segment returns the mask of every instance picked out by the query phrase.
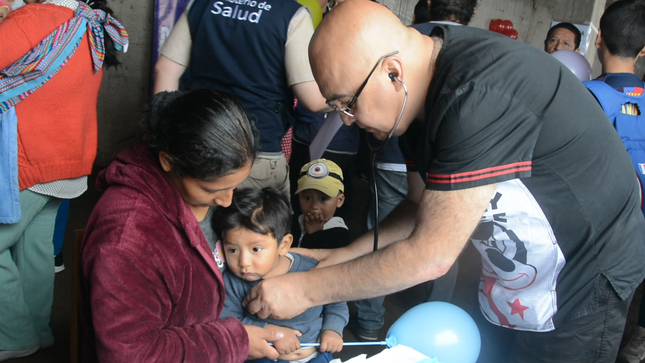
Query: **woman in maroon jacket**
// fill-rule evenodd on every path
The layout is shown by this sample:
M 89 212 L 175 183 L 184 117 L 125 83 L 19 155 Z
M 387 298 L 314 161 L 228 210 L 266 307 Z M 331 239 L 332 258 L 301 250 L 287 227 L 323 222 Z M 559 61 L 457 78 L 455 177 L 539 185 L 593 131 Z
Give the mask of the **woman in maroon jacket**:
M 265 342 L 279 338 L 277 332 L 246 326 L 236 319 L 220 320 L 225 294 L 221 271 L 225 267 L 211 223 L 214 208 L 230 206 L 234 189 L 249 173 L 258 150 L 259 140 L 257 131 L 240 105 L 224 94 L 209 90 L 197 90 L 190 92 L 165 92 L 155 95 L 146 111 L 144 142 L 120 153 L 107 169 L 99 174 L 97 187 L 105 192 L 94 209 L 87 226 L 82 253 L 82 297 L 81 307 L 84 333 L 83 354 L 85 361 L 129 362 L 242 362 L 249 358 L 266 357 L 275 359 L 279 354 Z

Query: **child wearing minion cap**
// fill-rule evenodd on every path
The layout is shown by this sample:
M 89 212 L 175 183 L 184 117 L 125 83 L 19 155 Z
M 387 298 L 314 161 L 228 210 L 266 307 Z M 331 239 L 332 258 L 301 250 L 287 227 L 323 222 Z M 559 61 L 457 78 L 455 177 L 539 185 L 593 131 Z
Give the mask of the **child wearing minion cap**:
M 298 196 L 302 213 L 298 218 L 302 233 L 297 246 L 307 248 L 326 249 L 343 247 L 351 243 L 351 237 L 347 226 L 342 218 L 334 215 L 337 209 L 343 205 L 345 199 L 342 169 L 335 163 L 326 159 L 318 159 L 308 163 L 301 168 L 300 176 L 298 182 L 298 187 L 295 194 Z

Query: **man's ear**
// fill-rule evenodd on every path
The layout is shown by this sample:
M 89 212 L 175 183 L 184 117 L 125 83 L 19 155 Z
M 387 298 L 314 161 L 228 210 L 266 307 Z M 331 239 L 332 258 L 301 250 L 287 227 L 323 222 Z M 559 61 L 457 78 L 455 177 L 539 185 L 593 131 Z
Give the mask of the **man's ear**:
M 645 46 L 639 53 L 637 58 L 640 57 L 645 57 Z
M 402 79 L 403 75 L 402 65 L 400 60 L 395 56 L 387 58 L 384 62 L 383 66 L 388 73 L 389 80 L 394 83 L 397 88 L 397 90 L 402 87 L 400 81 Z
M 159 161 L 163 170 L 166 172 L 169 172 L 173 170 L 173 163 L 172 158 L 165 152 L 160 150 L 159 155 Z
M 345 197 L 344 193 L 340 192 L 337 199 L 337 203 L 336 207 L 339 208 L 344 204 L 345 198 Z
M 602 44 L 602 38 L 601 31 L 599 28 L 598 33 L 598 34 L 595 41 L 595 47 L 599 50 Z
M 278 247 L 278 254 L 282 256 L 286 255 L 286 254 L 289 250 L 290 249 L 293 242 L 293 235 L 291 234 L 286 234 L 283 238 Z

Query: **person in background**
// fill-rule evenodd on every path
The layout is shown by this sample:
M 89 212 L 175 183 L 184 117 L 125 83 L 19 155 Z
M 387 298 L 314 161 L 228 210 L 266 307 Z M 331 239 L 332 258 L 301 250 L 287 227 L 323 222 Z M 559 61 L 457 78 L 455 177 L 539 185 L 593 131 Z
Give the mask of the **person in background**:
M 631 162 L 616 132 L 583 84 L 554 57 L 529 45 L 489 31 L 465 26 L 437 25 L 428 35 L 406 27 L 387 7 L 365 0 L 347 0 L 333 9 L 317 28 L 310 46 L 312 69 L 323 94 L 342 113 L 345 124 L 356 123 L 382 141 L 392 134 L 398 137 L 408 168 L 409 196 L 382 222 L 378 250 L 372 253 L 374 235 L 370 231 L 342 249 L 310 251 L 323 266 L 306 272 L 272 277 L 257 284 L 245 299 L 250 313 L 262 317 L 287 318 L 315 305 L 380 296 L 399 291 L 446 274 L 468 241 L 476 248 L 483 262 L 478 290 L 479 308 L 471 310 L 482 336 L 479 362 L 612 362 L 616 358 L 633 292 L 645 276 L 645 222 L 640 209 L 639 188 Z M 329 50 L 356 49 L 351 59 Z M 339 26 L 352 22 L 350 29 Z
M 237 16 L 231 17 L 232 3 L 200 1 L 191 2 L 178 20 L 161 49 L 161 54 L 155 66 L 154 93 L 165 90 L 209 88 L 233 94 L 242 104 L 256 123 L 261 135 L 261 152 L 256 160 L 249 178 L 239 187 L 275 187 L 290 197 L 289 167 L 281 146 L 282 139 L 293 121 L 294 96 L 303 107 L 315 112 L 325 112 L 331 110 L 322 97 L 312 75 L 308 61 L 307 46 L 314 30 L 311 16 L 307 8 L 291 0 L 270 0 L 235 4 Z
M 643 196 L 642 187 L 645 181 L 645 133 L 640 125 L 645 124 L 645 84 L 635 73 L 635 65 L 639 58 L 645 56 L 645 0 L 621 0 L 613 3 L 605 11 L 600 20 L 598 34 L 595 44 L 602 67 L 602 75 L 595 80 L 583 82 L 596 98 L 619 134 L 632 160 L 636 173 L 641 182 L 641 197 Z M 645 359 L 645 299 L 641 298 L 637 323 L 627 343 L 619 352 L 619 361 L 627 363 L 638 363 Z M 645 210 L 641 200 L 641 209 Z
M 81 1 L 57 0 L 28 0 L 26 5 L 12 11 L 0 26 L 0 36 L 3 41 L 0 53 L 0 123 L 3 129 L 0 136 L 0 205 L 0 361 L 29 355 L 55 344 L 49 324 L 54 292 L 54 251 L 52 242 L 57 211 L 62 200 L 80 196 L 87 188 L 87 176 L 91 173 L 97 150 L 97 109 L 98 95 L 103 76 L 103 67 L 118 66 L 117 50 L 127 50 L 128 36 L 124 28 L 112 15 L 112 11 L 103 0 L 92 1 L 91 6 Z
M 446 0 L 427 0 L 429 8 L 429 21 L 438 24 L 444 23 L 465 25 L 469 24 L 477 9 L 477 0 L 454 0 L 450 1 Z M 421 22 L 416 22 L 414 23 L 418 24 Z
M 405 198 L 408 192 L 408 186 L 405 162 L 398 145 L 398 137 L 392 137 L 376 155 L 376 165 L 370 178 L 373 178 L 378 190 L 378 222 L 383 221 Z M 385 309 L 383 305 L 385 295 L 374 298 L 354 301 L 357 310 L 356 325 L 352 326 L 354 334 L 359 341 L 375 341 L 379 339 L 380 330 L 385 322 Z M 369 231 L 375 227 L 377 213 L 375 200 L 376 196 L 372 182 L 370 182 L 371 197 L 367 212 L 366 226 Z M 366 134 L 367 139 L 373 138 L 373 136 Z M 375 144 L 374 141 L 367 141 Z
M 430 21 L 429 14 L 429 0 L 419 0 L 415 6 L 414 9 L 412 23 L 415 24 L 424 23 Z
M 547 33 L 544 43 L 544 50 L 550 54 L 559 50 L 568 50 L 580 52 L 581 34 L 580 30 L 574 25 L 568 22 L 562 22 L 552 26 Z
M 53 238 L 54 252 L 54 265 L 55 273 L 63 272 L 65 269 L 63 254 L 62 250 L 69 213 L 69 206 L 70 202 L 69 199 L 63 199 L 61 204 L 57 212 L 55 223 Z
M 333 111 L 323 113 L 311 112 L 301 105 L 297 104 L 294 111 L 294 119 L 292 137 L 292 153 L 289 162 L 290 169 L 289 174 L 291 190 L 291 202 L 294 219 L 292 226 L 292 234 L 299 237 L 302 233 L 297 218 L 301 215 L 300 203 L 295 194 L 297 187 L 297 182 L 300 177 L 300 171 L 303 166 L 311 161 L 310 146 L 327 120 L 338 117 L 337 112 Z M 345 179 L 349 181 L 345 186 L 345 200 L 338 213 L 346 221 L 353 217 L 353 210 L 354 188 L 353 183 L 356 158 L 360 143 L 359 128 L 355 125 L 341 125 L 331 139 L 321 155 L 313 156 L 317 158 L 323 158 L 335 162 L 342 170 Z M 336 4 L 337 0 L 320 0 L 320 4 L 323 18 Z
M 222 237 L 224 251 L 229 269 L 223 274 L 226 285 L 226 298 L 222 318 L 233 317 L 240 320 L 245 324 L 282 331 L 285 337 L 273 344 L 280 354 L 279 363 L 295 362 L 326 363 L 333 359 L 332 353 L 341 351 L 343 346 L 342 334 L 349 315 L 346 303 L 335 303 L 311 308 L 299 315 L 287 320 L 262 319 L 248 313 L 243 305 L 243 300 L 250 289 L 264 279 L 285 274 L 309 270 L 318 264 L 316 260 L 294 253 L 288 253 L 294 238 L 290 233 L 291 213 L 287 197 L 271 187 L 261 189 L 241 189 L 235 193 L 230 207 L 219 210 L 215 218 L 215 228 Z M 310 347 L 300 347 L 300 341 L 307 343 L 320 342 L 320 348 Z M 273 362 L 267 358 L 250 361 L 254 363 L 268 363 Z
M 345 200 L 344 191 L 344 179 L 342 169 L 332 161 L 324 159 L 318 159 L 306 164 L 300 169 L 300 177 L 297 183 L 298 188 L 296 192 L 302 213 L 297 219 L 302 232 L 295 247 L 311 248 L 315 249 L 320 248 L 327 249 L 347 246 L 352 240 L 347 226 L 342 218 L 336 215 L 337 210 L 342 206 Z
M 311 143 L 329 117 L 338 117 L 335 112 L 325 113 L 317 113 L 309 112 L 298 106 L 295 111 L 296 118 L 293 127 L 292 147 L 293 151 L 290 162 L 291 205 L 294 212 L 294 223 L 292 227 L 292 233 L 296 236 L 301 235 L 302 231 L 297 219 L 301 214 L 300 203 L 296 195 L 297 182 L 300 177 L 302 167 L 311 161 L 310 148 Z M 345 201 L 338 211 L 338 215 L 348 221 L 353 215 L 353 192 L 354 166 L 359 147 L 359 128 L 355 125 L 341 125 L 320 157 L 332 161 L 341 168 L 344 178 L 349 181 L 345 186 Z

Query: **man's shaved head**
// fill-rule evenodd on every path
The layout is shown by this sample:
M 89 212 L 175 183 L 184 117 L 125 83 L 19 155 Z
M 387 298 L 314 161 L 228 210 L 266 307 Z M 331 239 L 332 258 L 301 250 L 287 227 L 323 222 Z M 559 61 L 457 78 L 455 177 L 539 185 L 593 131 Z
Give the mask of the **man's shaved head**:
M 431 56 L 435 47 L 431 38 L 403 25 L 396 15 L 384 6 L 369 0 L 347 0 L 332 9 L 323 20 L 315 32 L 309 47 L 309 58 L 314 76 L 323 96 L 338 108 L 346 107 L 353 100 L 362 84 L 366 84 L 350 110 L 354 117 L 343 116 L 344 122 L 348 124 L 354 122 L 380 138 L 387 137 L 404 107 L 404 100 L 408 100 L 404 115 L 395 135 L 401 134 L 420 111 L 431 77 Z
M 369 0 L 347 0 L 335 7 L 324 19 L 316 30 L 309 47 L 309 56 L 315 78 L 323 91 L 332 86 L 326 76 L 339 77 L 347 82 L 351 80 L 344 77 L 348 74 L 355 74 L 358 79 L 365 77 L 376 60 L 382 55 L 398 49 L 397 40 L 401 41 L 402 33 L 409 31 L 392 12 L 384 6 Z

